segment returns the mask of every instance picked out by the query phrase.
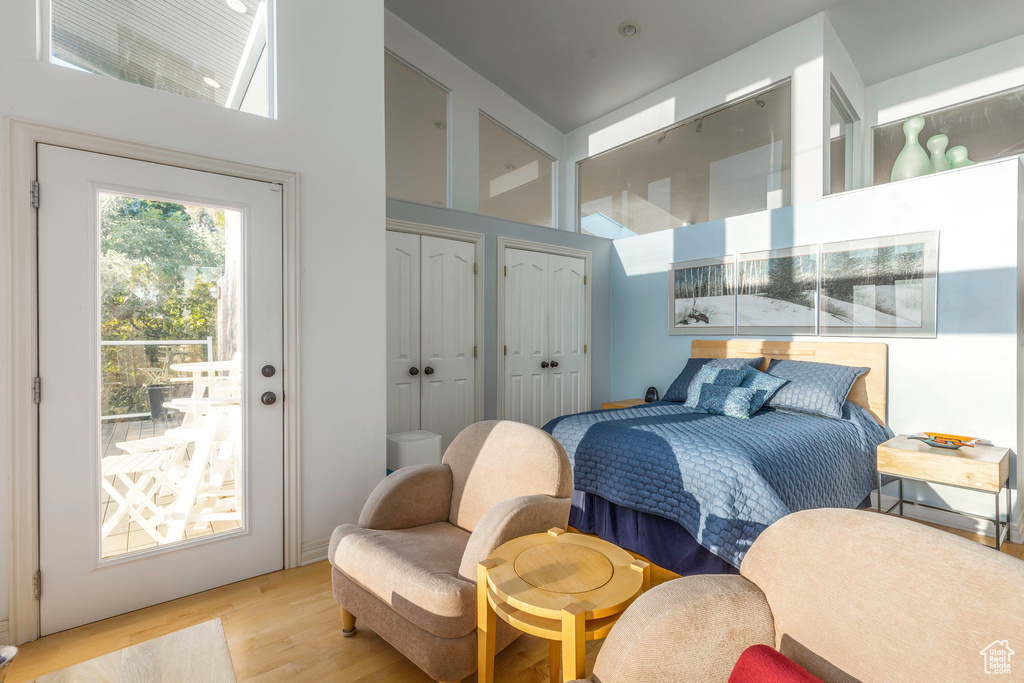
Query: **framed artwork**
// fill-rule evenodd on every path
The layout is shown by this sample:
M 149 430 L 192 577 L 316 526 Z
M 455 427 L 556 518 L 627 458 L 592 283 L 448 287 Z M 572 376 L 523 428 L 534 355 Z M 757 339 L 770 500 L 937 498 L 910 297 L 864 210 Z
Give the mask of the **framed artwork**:
M 936 277 L 938 262 L 938 231 L 823 244 L 821 248 L 821 282 L 819 302 L 819 327 L 821 335 L 901 337 L 936 337 Z
M 735 333 L 736 310 L 735 291 L 735 257 L 730 256 L 673 263 L 669 271 L 669 334 L 692 334 L 706 335 Z
M 813 335 L 817 333 L 818 253 L 817 245 L 741 254 L 737 257 L 736 312 L 737 334 L 764 335 Z

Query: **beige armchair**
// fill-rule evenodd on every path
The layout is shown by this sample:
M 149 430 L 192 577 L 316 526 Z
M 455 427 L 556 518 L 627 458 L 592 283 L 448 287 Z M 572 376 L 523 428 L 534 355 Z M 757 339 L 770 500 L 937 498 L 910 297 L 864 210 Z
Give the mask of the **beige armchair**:
M 773 524 L 753 544 L 741 565 L 741 575 L 687 576 L 655 587 L 631 605 L 613 628 L 596 661 L 592 680 L 602 683 L 689 682 L 725 683 L 742 651 L 753 644 L 771 645 L 826 683 L 876 683 L 887 681 L 955 682 L 985 680 L 985 649 L 1007 645 L 1021 654 L 1011 665 L 1018 679 L 1024 671 L 1024 562 L 979 544 L 911 521 L 865 511 L 826 509 L 794 513 Z
M 442 464 L 407 467 L 389 475 L 372 493 L 361 514 L 358 525 L 342 525 L 333 532 L 329 550 L 334 595 L 340 604 L 345 636 L 354 635 L 357 617 L 433 678 L 440 681 L 459 681 L 476 670 L 476 568 L 497 546 L 513 538 L 567 525 L 572 487 L 570 463 L 560 444 L 544 431 L 516 422 L 491 421 L 473 424 L 458 434 L 443 456 Z M 519 634 L 502 621 L 496 636 L 496 649 L 503 649 Z

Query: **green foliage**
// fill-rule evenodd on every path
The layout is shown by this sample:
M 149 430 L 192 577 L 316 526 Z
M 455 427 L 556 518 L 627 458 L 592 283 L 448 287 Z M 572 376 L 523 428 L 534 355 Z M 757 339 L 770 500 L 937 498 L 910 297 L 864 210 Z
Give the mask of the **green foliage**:
M 212 213 L 205 208 L 117 195 L 101 195 L 101 339 L 106 340 L 144 340 L 203 339 L 217 334 L 217 302 L 209 289 L 224 272 L 224 212 L 218 209 Z M 115 347 L 105 352 L 103 360 L 104 414 L 144 412 L 147 404 L 146 387 L 161 379 L 155 369 L 164 368 L 171 362 L 204 359 L 199 348 L 174 350 L 167 347 L 147 346 L 143 347 Z

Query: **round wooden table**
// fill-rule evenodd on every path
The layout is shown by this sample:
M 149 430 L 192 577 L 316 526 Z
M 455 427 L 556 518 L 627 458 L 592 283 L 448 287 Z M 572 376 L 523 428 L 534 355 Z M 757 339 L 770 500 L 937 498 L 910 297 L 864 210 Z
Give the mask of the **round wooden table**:
M 636 559 L 626 551 L 598 538 L 551 528 L 548 532 L 516 538 L 498 547 L 487 560 L 478 565 L 478 680 L 482 683 L 493 682 L 496 618 L 500 618 L 519 630 L 550 640 L 551 681 L 569 681 L 585 677 L 585 642 L 606 637 L 622 612 L 640 595 L 650 587 L 650 569 L 647 563 Z

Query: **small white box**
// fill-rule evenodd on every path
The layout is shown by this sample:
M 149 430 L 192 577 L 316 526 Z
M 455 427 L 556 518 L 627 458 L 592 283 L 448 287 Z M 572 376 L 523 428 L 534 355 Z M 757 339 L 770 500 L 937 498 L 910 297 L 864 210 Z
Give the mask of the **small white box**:
M 434 464 L 440 464 L 442 457 L 440 435 L 424 430 L 388 434 L 387 438 L 387 470 L 394 471 L 411 465 Z

